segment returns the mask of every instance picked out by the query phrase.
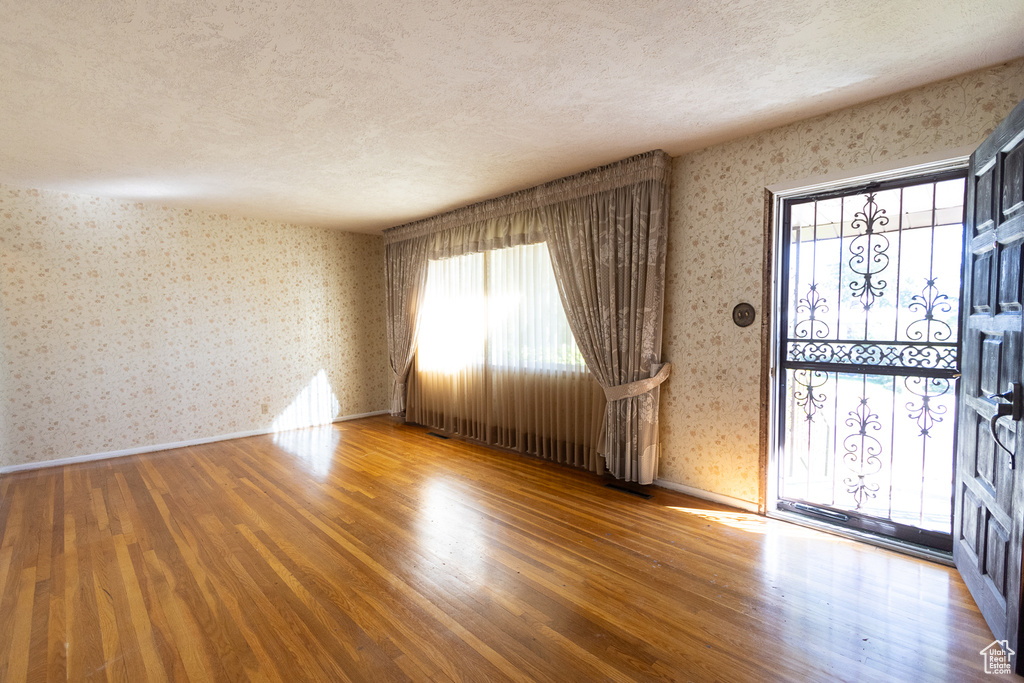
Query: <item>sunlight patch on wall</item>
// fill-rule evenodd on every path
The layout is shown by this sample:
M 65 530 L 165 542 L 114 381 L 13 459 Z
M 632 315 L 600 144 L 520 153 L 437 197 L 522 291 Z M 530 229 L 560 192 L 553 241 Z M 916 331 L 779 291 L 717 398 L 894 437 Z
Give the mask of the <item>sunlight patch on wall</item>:
M 340 404 L 329 383 L 325 370 L 321 369 L 286 408 L 273 421 L 271 427 L 274 432 L 321 425 L 331 423 L 340 413 Z

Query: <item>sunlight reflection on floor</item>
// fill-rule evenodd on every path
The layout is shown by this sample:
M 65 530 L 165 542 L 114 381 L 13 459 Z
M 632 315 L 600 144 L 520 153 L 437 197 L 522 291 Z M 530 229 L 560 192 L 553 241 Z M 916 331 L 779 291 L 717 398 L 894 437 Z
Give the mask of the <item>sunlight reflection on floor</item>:
M 423 495 L 416 525 L 416 532 L 421 545 L 442 561 L 448 572 L 460 571 L 476 580 L 483 580 L 486 574 L 486 541 L 480 526 L 480 514 L 463 501 L 465 494 L 456 487 L 443 480 L 435 480 L 430 483 Z
M 275 444 L 301 461 L 313 475 L 322 479 L 329 474 L 336 450 L 340 441 L 340 435 L 333 425 L 283 431 L 274 434 L 273 439 Z
M 274 433 L 274 443 L 303 462 L 312 475 L 322 478 L 328 474 L 340 439 L 338 432 L 330 425 L 340 412 L 340 403 L 331 388 L 325 370 L 321 369 L 282 412 L 273 421 L 271 426 Z
M 764 534 L 767 528 L 768 519 L 752 513 L 720 511 L 668 506 L 670 509 L 685 513 L 734 528 L 753 533 Z
M 770 519 L 754 513 L 711 510 L 673 506 L 667 506 L 671 509 L 695 516 L 733 528 L 756 534 L 779 534 L 792 537 L 821 538 L 825 540 L 832 538 L 830 535 L 797 525 Z

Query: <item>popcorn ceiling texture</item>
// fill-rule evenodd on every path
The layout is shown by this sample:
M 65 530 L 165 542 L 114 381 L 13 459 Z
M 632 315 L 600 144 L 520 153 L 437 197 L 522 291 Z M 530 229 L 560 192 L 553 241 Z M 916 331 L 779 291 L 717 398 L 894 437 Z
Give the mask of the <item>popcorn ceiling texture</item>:
M 138 200 L 311 225 L 375 231 L 658 148 L 676 154 L 1024 55 L 1022 0 L 728 0 L 636 0 L 616 3 L 593 0 L 450 0 L 338 2 L 334 0 L 115 0 L 66 2 L 25 0 L 7 5 L 0 26 L 0 183 Z
M 980 143 L 1024 96 L 1024 59 L 1016 61 L 697 151 L 675 159 L 668 251 L 664 357 L 675 365 L 672 378 L 663 388 L 661 423 L 663 447 L 659 478 L 753 502 L 758 500 L 758 447 L 761 325 L 739 328 L 731 322 L 731 309 L 743 300 L 761 308 L 764 192 L 767 186 L 818 176 Z
M 345 416 L 387 408 L 387 355 L 383 314 L 383 242 L 378 237 L 60 193 L 0 186 L 0 361 L 0 416 L 0 467 L 266 429 L 322 368 Z

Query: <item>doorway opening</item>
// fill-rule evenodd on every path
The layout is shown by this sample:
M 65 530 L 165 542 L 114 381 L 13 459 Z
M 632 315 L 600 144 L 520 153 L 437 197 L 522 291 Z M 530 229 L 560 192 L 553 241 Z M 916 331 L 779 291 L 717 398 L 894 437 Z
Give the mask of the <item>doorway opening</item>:
M 773 387 L 776 422 L 770 487 L 775 508 L 827 523 L 948 552 L 952 549 L 954 459 L 960 350 L 961 275 L 964 241 L 965 168 L 948 169 L 784 197 L 778 207 L 779 245 L 776 346 L 777 351 Z

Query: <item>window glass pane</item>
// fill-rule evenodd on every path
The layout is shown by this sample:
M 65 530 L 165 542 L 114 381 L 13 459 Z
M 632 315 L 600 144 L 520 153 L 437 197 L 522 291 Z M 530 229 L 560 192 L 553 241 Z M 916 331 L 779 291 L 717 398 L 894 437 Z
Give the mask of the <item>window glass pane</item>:
M 421 307 L 421 327 L 416 361 L 421 371 L 456 372 L 470 367 L 488 365 L 495 367 L 550 371 L 584 372 L 586 367 L 569 327 L 560 299 L 546 244 L 540 243 L 429 261 L 425 299 Z
M 470 367 L 483 367 L 487 325 L 487 314 L 485 290 L 485 261 L 483 252 L 456 257 L 429 261 L 424 299 L 420 309 L 420 329 L 417 352 L 417 364 L 422 371 L 453 372 Z
M 489 361 L 495 367 L 519 367 L 543 370 L 564 370 L 585 371 L 585 365 L 577 347 L 562 306 L 546 244 L 540 243 L 487 252 L 488 269 Z

